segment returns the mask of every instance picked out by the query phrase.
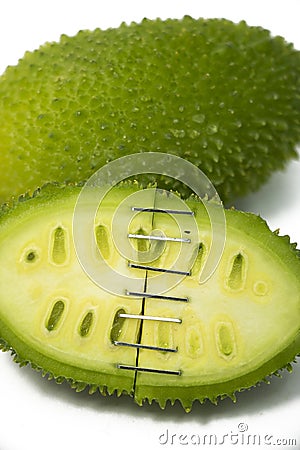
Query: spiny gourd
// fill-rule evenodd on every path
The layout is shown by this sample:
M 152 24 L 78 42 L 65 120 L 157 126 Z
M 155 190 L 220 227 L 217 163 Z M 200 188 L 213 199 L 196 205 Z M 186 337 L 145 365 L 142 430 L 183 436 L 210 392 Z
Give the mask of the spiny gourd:
M 291 363 L 300 352 L 300 253 L 288 238 L 271 232 L 264 221 L 253 214 L 225 209 L 227 229 L 225 246 L 220 262 L 212 276 L 203 284 L 199 283 L 199 275 L 207 260 L 211 243 L 211 227 L 205 203 L 192 198 L 184 203 L 194 215 L 200 234 L 200 243 L 196 247 L 189 230 L 189 216 L 177 216 L 182 228 L 173 220 L 177 204 L 173 198 L 156 189 L 153 196 L 135 184 L 124 184 L 112 189 L 102 202 L 94 221 L 90 223 L 89 206 L 95 191 L 89 191 L 79 217 L 94 237 L 96 252 L 90 256 L 101 275 L 100 260 L 108 264 L 113 272 L 104 275 L 113 292 L 108 291 L 92 280 L 82 268 L 76 256 L 73 218 L 81 188 L 74 186 L 49 185 L 11 204 L 2 206 L 0 221 L 0 343 L 3 350 L 11 350 L 20 365 L 29 364 L 60 383 L 66 380 L 78 391 L 89 388 L 90 392 L 129 394 L 139 403 L 157 401 L 162 408 L 178 399 L 188 412 L 194 401 L 209 399 L 214 402 L 227 396 L 234 398 L 235 392 L 248 388 L 285 368 L 291 370 Z M 117 209 L 135 192 L 141 192 L 140 200 L 145 209 L 132 216 L 131 208 L 120 208 L 118 219 L 118 232 L 126 242 L 129 234 L 144 236 L 159 228 L 167 237 L 176 238 L 179 228 L 190 239 L 187 262 L 195 255 L 190 272 L 164 295 L 153 295 L 157 276 L 169 276 L 179 252 L 178 242 L 168 241 L 151 264 L 133 263 L 118 251 L 111 235 L 112 220 Z M 116 273 L 121 273 L 129 281 L 121 286 L 123 293 L 115 296 Z M 145 241 L 136 239 L 138 255 L 146 252 Z M 162 208 L 174 210 L 171 215 L 156 210 L 157 198 Z M 89 233 L 87 229 L 79 235 L 80 240 Z
M 269 31 L 259 27 L 250 27 L 244 21 L 236 24 L 224 19 L 194 19 L 185 16 L 182 20 L 143 20 L 140 24 L 122 25 L 117 29 L 81 31 L 74 37 L 62 36 L 59 43 L 47 43 L 34 52 L 27 52 L 17 66 L 9 67 L 0 79 L 0 153 L 1 175 L 0 197 L 4 202 L 13 194 L 17 195 L 51 181 L 78 181 L 87 179 L 97 168 L 118 157 L 131 153 L 153 151 L 172 153 L 187 159 L 199 167 L 211 180 L 225 203 L 258 187 L 274 170 L 281 169 L 290 158 L 296 156 L 295 146 L 300 140 L 300 54 L 282 38 L 271 36 Z

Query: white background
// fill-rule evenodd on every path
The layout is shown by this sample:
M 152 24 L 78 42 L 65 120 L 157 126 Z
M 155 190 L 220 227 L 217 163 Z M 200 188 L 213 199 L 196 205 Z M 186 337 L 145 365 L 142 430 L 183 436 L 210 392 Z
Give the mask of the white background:
M 223 434 L 239 434 L 239 424 L 246 424 L 248 428 L 247 434 L 273 435 L 273 438 L 297 438 L 297 447 L 273 445 L 274 440 L 268 441 L 271 446 L 259 446 L 255 448 L 300 448 L 300 365 L 295 365 L 292 375 L 285 372 L 282 379 L 273 378 L 271 385 L 264 385 L 238 395 L 236 405 L 227 399 L 217 406 L 208 404 L 195 406 L 191 414 L 186 414 L 178 404 L 163 411 L 156 405 L 139 407 L 129 398 L 102 397 L 96 394 L 90 396 L 85 392 L 78 394 L 65 385 L 57 385 L 44 379 L 29 368 L 19 368 L 7 353 L 0 353 L 0 450 L 50 450 L 116 449 L 128 446 L 132 449 L 183 448 L 196 446 L 180 444 L 179 435 L 206 434 L 216 433 L 220 440 Z M 4 71 L 7 65 L 16 63 L 26 50 L 33 50 L 46 41 L 57 40 L 62 33 L 73 35 L 80 29 L 116 27 L 122 22 L 140 21 L 144 17 L 179 18 L 186 14 L 196 17 L 224 17 L 237 21 L 244 19 L 251 25 L 260 25 L 284 37 L 300 50 L 300 0 L 253 0 L 249 1 L 219 0 L 151 0 L 68 1 L 64 0 L 9 0 L 0 3 L 0 72 Z M 294 160 L 284 172 L 276 174 L 260 191 L 238 202 L 237 206 L 261 214 L 269 223 L 272 229 L 280 228 L 282 233 L 291 235 L 292 241 L 300 242 L 300 163 Z M 240 444 L 217 446 L 222 449 L 245 448 L 255 447 Z M 167 429 L 169 433 L 168 442 L 164 444 Z M 172 445 L 171 434 L 176 434 Z M 164 434 L 160 442 L 158 437 Z

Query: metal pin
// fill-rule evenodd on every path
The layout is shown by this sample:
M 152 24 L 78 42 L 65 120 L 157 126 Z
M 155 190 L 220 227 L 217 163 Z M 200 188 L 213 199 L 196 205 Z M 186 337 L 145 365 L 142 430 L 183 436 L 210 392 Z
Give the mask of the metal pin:
M 139 314 L 133 314 L 121 313 L 120 312 L 119 317 L 123 318 L 134 319 L 149 320 L 156 321 L 169 322 L 178 323 L 182 323 L 182 320 L 177 318 L 163 317 L 155 316 L 151 316 Z
M 188 215 L 193 216 L 194 214 L 195 213 L 191 211 L 179 210 L 166 209 L 152 208 L 147 208 L 135 207 L 131 207 L 132 211 L 143 212 L 163 213 L 171 214 Z
M 137 343 L 131 343 L 119 341 L 114 341 L 114 345 L 121 346 L 133 347 L 141 349 L 153 350 L 165 352 L 172 352 L 174 353 L 178 351 L 178 349 L 176 348 L 168 348 L 155 346 L 151 346 Z
M 159 272 L 169 273 L 172 274 L 190 276 L 191 274 L 191 272 L 182 271 L 169 269 L 162 268 L 158 268 L 151 266 L 140 265 L 129 262 L 128 265 L 131 269 L 132 268 L 147 270 Z
M 136 366 L 127 365 L 121 364 L 117 364 L 117 368 L 121 369 L 130 370 L 134 370 L 142 372 L 150 372 L 160 374 L 176 375 L 180 376 L 182 372 L 180 370 L 176 371 L 171 370 L 157 369 L 148 368 Z
M 186 297 L 166 296 L 167 295 L 154 294 L 143 292 L 134 292 L 125 290 L 126 294 L 126 295 L 130 296 L 146 298 L 152 298 L 165 300 L 178 301 L 188 302 L 190 300 Z
M 128 234 L 127 237 L 131 239 L 133 238 L 136 239 L 144 239 L 162 241 L 180 242 L 187 243 L 191 243 L 191 239 L 187 238 L 175 238 L 164 236 L 147 235 L 133 234 Z

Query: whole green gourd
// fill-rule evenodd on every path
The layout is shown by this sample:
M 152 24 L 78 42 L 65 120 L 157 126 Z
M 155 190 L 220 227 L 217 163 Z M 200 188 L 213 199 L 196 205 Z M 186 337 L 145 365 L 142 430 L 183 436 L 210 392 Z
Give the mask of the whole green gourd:
M 268 31 L 259 27 L 249 27 L 244 21 L 236 24 L 224 19 L 196 20 L 185 16 L 182 20 L 143 20 L 140 24 L 122 25 L 117 29 L 81 31 L 74 37 L 62 36 L 59 43 L 47 43 L 35 51 L 26 53 L 17 66 L 9 67 L 0 79 L 0 151 L 1 175 L 0 198 L 5 201 L 8 197 L 32 190 L 48 181 L 81 181 L 86 179 L 97 169 L 111 160 L 131 153 L 152 151 L 176 154 L 194 163 L 209 177 L 225 202 L 258 188 L 274 170 L 282 169 L 289 159 L 296 156 L 295 146 L 300 140 L 300 53 L 280 37 L 272 37 Z M 176 181 L 164 180 L 164 186 L 181 190 Z

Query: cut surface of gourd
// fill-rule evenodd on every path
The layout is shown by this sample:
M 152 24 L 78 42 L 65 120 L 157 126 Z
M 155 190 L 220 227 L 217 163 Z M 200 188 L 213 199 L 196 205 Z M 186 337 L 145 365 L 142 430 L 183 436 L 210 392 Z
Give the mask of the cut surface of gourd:
M 186 410 L 190 409 L 194 400 L 216 400 L 220 397 L 234 396 L 234 392 L 253 386 L 266 377 L 289 365 L 300 352 L 300 254 L 287 238 L 271 232 L 263 220 L 249 213 L 226 210 L 226 240 L 222 256 L 213 274 L 202 284 L 199 276 L 211 250 L 211 225 L 205 204 L 194 199 L 185 202 L 186 207 L 192 211 L 199 233 L 197 242 L 190 233 L 188 216 L 175 217 L 161 210 L 178 210 L 176 199 L 159 191 L 140 191 L 136 183 L 113 188 L 103 201 L 93 220 L 81 211 L 81 222 L 92 229 L 95 247 L 90 253 L 95 274 L 99 266 L 99 278 L 95 279 L 79 259 L 74 236 L 74 212 L 81 187 L 46 186 L 31 197 L 2 208 L 0 220 L 0 341 L 2 348 L 13 350 L 19 363 L 29 363 L 60 380 L 66 379 L 79 390 L 89 385 L 92 391 L 128 393 L 141 405 L 145 399 L 156 400 L 163 408 L 167 401 L 180 401 Z M 128 201 L 135 192 L 139 192 L 140 203 L 145 209 L 133 215 Z M 129 247 L 136 259 L 125 256 Z M 118 242 L 126 242 L 125 250 L 118 248 Z M 101 286 L 101 272 L 104 263 L 103 282 Z M 115 286 L 118 279 L 123 280 L 121 286 Z M 155 209 L 158 200 L 160 207 Z

